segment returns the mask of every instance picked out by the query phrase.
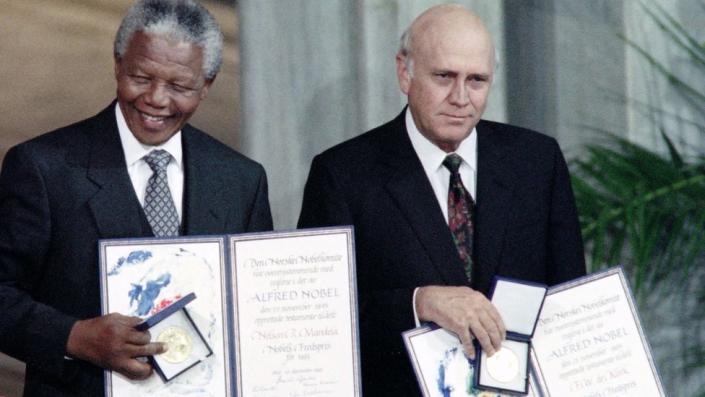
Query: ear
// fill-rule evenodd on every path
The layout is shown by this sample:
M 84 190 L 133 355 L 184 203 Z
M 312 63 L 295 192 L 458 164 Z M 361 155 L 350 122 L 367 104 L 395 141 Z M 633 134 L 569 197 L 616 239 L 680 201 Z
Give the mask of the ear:
M 215 75 L 214 77 L 210 79 L 206 79 L 200 93 L 200 100 L 204 100 L 206 98 L 209 89 L 216 77 Z
M 120 72 L 121 57 L 120 59 L 118 56 L 119 55 L 114 55 L 114 72 L 116 80 L 118 79 Z
M 408 95 L 409 90 L 411 82 L 411 74 L 407 67 L 406 63 L 407 57 L 401 54 L 396 54 L 396 68 L 399 85 L 402 92 L 406 95 Z

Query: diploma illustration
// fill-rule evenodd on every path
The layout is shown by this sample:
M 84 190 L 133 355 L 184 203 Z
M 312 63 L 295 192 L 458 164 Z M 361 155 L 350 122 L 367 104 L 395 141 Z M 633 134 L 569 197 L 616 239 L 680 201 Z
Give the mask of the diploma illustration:
M 105 314 L 115 312 L 149 319 L 193 293 L 198 297 L 188 304 L 188 314 L 174 315 L 154 326 L 148 325 L 153 340 L 167 343 L 169 348 L 166 353 L 153 357 L 159 367 L 151 377 L 143 381 L 133 381 L 115 372 L 106 371 L 106 396 L 113 397 L 143 395 L 172 397 L 176 388 L 181 396 L 232 396 L 229 359 L 230 340 L 228 323 L 225 237 L 190 237 L 164 239 L 127 239 L 101 240 L 100 247 L 102 310 Z

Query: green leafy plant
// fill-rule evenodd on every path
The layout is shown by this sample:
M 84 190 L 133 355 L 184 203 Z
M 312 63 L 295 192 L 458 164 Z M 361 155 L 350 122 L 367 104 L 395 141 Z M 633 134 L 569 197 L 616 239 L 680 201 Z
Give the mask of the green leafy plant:
M 590 270 L 594 271 L 620 262 L 627 270 L 639 307 L 647 307 L 647 299 L 659 294 L 663 296 L 685 294 L 689 285 L 696 289 L 696 294 L 684 297 L 682 301 L 690 304 L 677 305 L 672 309 L 682 311 L 682 322 L 695 335 L 699 335 L 704 325 L 705 317 L 705 286 L 692 279 L 698 274 L 702 277 L 705 260 L 705 147 L 689 148 L 694 154 L 686 158 L 670 138 L 669 133 L 663 126 L 659 126 L 664 145 L 668 150 L 663 153 L 649 149 L 604 131 L 604 141 L 586 147 L 586 156 L 573 161 L 573 183 Z M 687 81 L 705 81 L 705 42 L 699 42 L 655 1 L 651 1 L 648 6 L 641 2 L 642 7 L 663 33 L 673 47 L 680 50 L 692 64 L 693 75 L 682 76 L 671 70 L 646 49 L 625 37 L 621 37 L 628 46 L 634 50 L 692 106 L 693 114 L 705 114 L 705 92 Z M 681 340 L 682 354 L 674 353 L 668 357 L 683 371 L 698 375 L 705 369 L 705 350 L 700 339 Z M 693 125 L 705 135 L 705 126 L 689 121 Z M 705 385 L 698 395 L 705 397 Z
M 671 152 L 670 156 L 665 156 L 613 135 L 608 135 L 610 142 L 602 145 L 588 145 L 586 158 L 574 162 L 575 168 L 573 183 L 585 242 L 588 246 L 591 270 L 597 270 L 604 266 L 624 262 L 629 271 L 635 293 L 639 299 L 646 292 L 652 293 L 664 285 L 658 281 L 678 273 L 685 279 L 690 273 L 692 264 L 705 253 L 705 161 L 690 163 L 684 161 L 667 136 L 662 134 Z

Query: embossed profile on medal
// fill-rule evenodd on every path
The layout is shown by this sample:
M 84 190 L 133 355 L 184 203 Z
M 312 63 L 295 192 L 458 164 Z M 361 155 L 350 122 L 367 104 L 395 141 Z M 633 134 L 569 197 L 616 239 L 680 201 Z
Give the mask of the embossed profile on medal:
M 158 342 L 166 343 L 168 347 L 167 351 L 160 356 L 166 361 L 173 364 L 178 364 L 186 360 L 190 355 L 193 350 L 193 342 L 190 333 L 183 328 L 176 326 L 170 326 L 159 334 L 156 338 Z

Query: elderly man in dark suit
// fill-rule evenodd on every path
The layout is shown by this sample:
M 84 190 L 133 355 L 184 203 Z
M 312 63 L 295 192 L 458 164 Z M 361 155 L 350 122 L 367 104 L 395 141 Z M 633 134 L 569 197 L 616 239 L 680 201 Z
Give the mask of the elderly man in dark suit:
M 408 107 L 394 120 L 324 152 L 314 159 L 305 189 L 299 227 L 350 224 L 355 226 L 363 387 L 366 396 L 418 395 L 418 389 L 402 343 L 401 332 L 414 327 L 416 320 L 434 322 L 458 335 L 468 356 L 474 357 L 474 338 L 490 356 L 499 347 L 505 335 L 503 320 L 486 296 L 495 274 L 553 285 L 585 274 L 582 241 L 566 164 L 555 139 L 521 128 L 480 119 L 485 109 L 496 64 L 495 50 L 488 31 L 478 17 L 459 5 L 434 6 L 418 17 L 405 32 L 396 59 L 398 81 L 402 92 L 408 96 Z
M 151 366 L 137 358 L 164 352 L 162 344 L 150 342 L 149 334 L 132 329 L 139 319 L 115 314 L 100 316 L 100 304 L 97 242 L 102 238 L 219 234 L 272 230 L 265 172 L 261 166 L 187 124 L 216 77 L 221 61 L 222 35 L 217 24 L 207 10 L 193 0 L 140 0 L 129 10 L 116 35 L 114 53 L 118 100 L 92 118 L 64 127 L 14 147 L 7 153 L 0 177 L 0 350 L 27 363 L 25 396 L 96 396 L 104 394 L 102 368 L 115 370 L 135 380 L 150 376 Z

